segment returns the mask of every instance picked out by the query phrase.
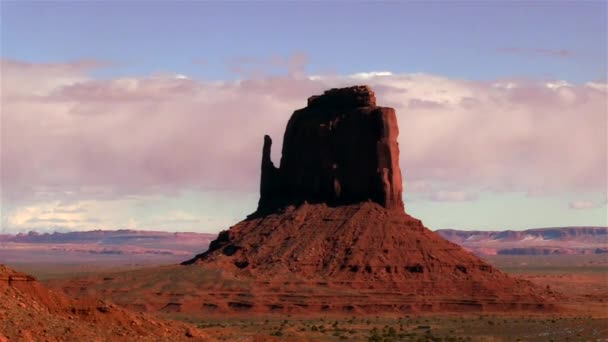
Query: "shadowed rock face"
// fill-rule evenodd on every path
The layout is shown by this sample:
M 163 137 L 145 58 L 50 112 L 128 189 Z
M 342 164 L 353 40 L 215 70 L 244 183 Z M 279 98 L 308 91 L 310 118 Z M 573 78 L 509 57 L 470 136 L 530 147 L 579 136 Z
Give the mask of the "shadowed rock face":
M 297 205 L 304 202 L 315 203 L 326 203 L 333 206 L 344 205 L 367 201 L 373 201 L 388 209 L 403 209 L 401 172 L 399 166 L 398 130 L 395 109 L 376 106 L 375 93 L 365 85 L 326 91 L 323 95 L 310 97 L 306 108 L 295 111 L 288 122 L 284 137 L 280 168 L 275 167 L 270 158 L 272 139 L 265 135 L 262 160 L 261 193 L 257 214 L 266 213 L 291 204 Z

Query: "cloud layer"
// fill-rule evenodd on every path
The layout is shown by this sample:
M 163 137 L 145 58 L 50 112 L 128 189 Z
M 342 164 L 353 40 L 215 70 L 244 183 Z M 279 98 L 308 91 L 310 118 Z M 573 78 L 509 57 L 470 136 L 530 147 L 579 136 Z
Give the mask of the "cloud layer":
M 490 82 L 451 79 L 437 75 L 372 72 L 349 75 L 325 75 L 307 76 L 295 71 L 303 61 L 282 62 L 290 71 L 284 76 L 249 75 L 248 79 L 226 82 L 188 79 L 187 75 L 167 75 L 113 79 L 95 79 L 89 76 L 98 63 L 34 64 L 4 60 L 2 64 L 2 200 L 4 205 L 19 205 L 42 201 L 76 201 L 125 198 L 143 195 L 172 195 L 184 190 L 234 190 L 257 191 L 263 134 L 270 134 L 275 141 L 273 160 L 278 162 L 283 130 L 292 111 L 305 105 L 307 97 L 332 87 L 367 83 L 376 90 L 379 105 L 396 107 L 400 126 L 401 161 L 406 191 L 419 192 L 429 199 L 441 201 L 475 200 L 476 195 L 470 191 L 522 191 L 530 193 L 605 192 L 607 159 L 606 83 L 569 84 L 563 81 L 501 80 Z

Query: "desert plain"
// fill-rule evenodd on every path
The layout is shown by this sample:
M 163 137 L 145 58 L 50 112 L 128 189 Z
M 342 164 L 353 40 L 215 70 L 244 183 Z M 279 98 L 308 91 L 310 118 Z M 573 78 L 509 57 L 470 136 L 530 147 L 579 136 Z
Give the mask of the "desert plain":
M 200 340 L 247 341 L 340 341 L 344 340 L 367 341 L 605 341 L 608 337 L 608 255 L 562 255 L 486 256 L 485 260 L 509 274 L 529 281 L 543 288 L 549 287 L 556 295 L 556 311 L 536 313 L 526 312 L 498 312 L 443 313 L 439 312 L 409 313 L 364 313 L 334 312 L 266 313 L 258 314 L 246 309 L 218 312 L 209 309 L 189 311 L 176 304 L 184 294 L 196 292 L 200 279 L 221 286 L 248 288 L 234 279 L 224 279 L 214 271 L 201 269 L 193 271 L 184 266 L 162 263 L 145 265 L 129 263 L 127 257 L 117 264 L 116 259 L 106 256 L 99 259 L 94 270 L 83 273 L 87 266 L 74 260 L 68 263 L 21 262 L 10 266 L 39 278 L 40 283 L 56 292 L 77 298 L 97 297 L 134 312 L 152 316 L 161 321 L 180 322 L 175 338 L 186 337 L 187 327 L 193 327 L 205 333 Z M 36 331 L 36 326 L 23 322 L 11 337 L 18 341 L 28 341 L 28 331 Z M 161 309 L 149 310 L 145 306 L 158 303 Z M 33 340 L 44 340 L 42 335 L 33 334 Z M 168 285 L 166 279 L 180 279 Z M 161 293 L 171 293 L 167 297 Z

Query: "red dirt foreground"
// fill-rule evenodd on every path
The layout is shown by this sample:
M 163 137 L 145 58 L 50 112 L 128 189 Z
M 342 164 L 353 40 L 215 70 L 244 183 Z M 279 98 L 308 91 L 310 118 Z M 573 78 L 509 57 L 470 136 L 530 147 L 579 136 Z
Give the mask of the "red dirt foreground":
M 145 314 L 132 313 L 114 305 L 94 300 L 75 300 L 45 288 L 32 277 L 12 270 L 4 265 L 0 265 L 0 341 L 141 341 L 157 341 L 162 340 L 183 341 L 210 341 L 209 337 L 204 333 L 185 324 L 154 319 Z
M 307 107 L 296 111 L 289 121 L 285 134 L 280 167 L 276 168 L 270 159 L 271 139 L 265 136 L 262 162 L 261 195 L 258 210 L 248 218 L 220 234 L 208 251 L 183 264 L 222 270 L 241 279 L 251 279 L 258 290 L 246 300 L 231 306 L 239 310 L 300 312 L 305 311 L 377 312 L 464 311 L 540 311 L 553 309 L 553 294 L 526 281 L 508 276 L 457 245 L 447 241 L 423 226 L 422 222 L 406 214 L 403 208 L 397 137 L 398 127 L 394 109 L 376 106 L 374 92 L 367 85 L 333 90 L 309 99 Z M 222 307 L 225 301 L 208 297 L 205 306 L 215 309 Z M 299 290 L 312 287 L 318 288 L 307 293 Z

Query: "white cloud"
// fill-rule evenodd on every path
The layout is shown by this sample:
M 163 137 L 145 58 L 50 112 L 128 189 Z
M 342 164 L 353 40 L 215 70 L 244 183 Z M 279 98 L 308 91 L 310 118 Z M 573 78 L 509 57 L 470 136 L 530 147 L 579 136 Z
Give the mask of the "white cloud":
M 558 80 L 558 81 L 549 82 L 545 83 L 546 87 L 550 89 L 557 89 L 563 87 L 571 87 L 572 85 L 566 81 L 562 80 Z
M 350 75 L 351 78 L 364 80 L 376 77 L 380 77 L 389 76 L 393 75 L 393 73 L 388 71 L 374 71 L 370 72 L 365 72 L 357 73 Z
M 492 86 L 496 88 L 513 89 L 517 87 L 518 86 L 517 83 L 513 82 L 497 82 L 492 84 Z
M 608 83 L 592 82 L 589 82 L 585 83 L 585 86 L 598 90 L 603 91 L 608 91 Z
M 180 78 L 174 75 L 97 80 L 88 76 L 92 63 L 38 64 L 2 61 L 2 197 L 3 215 L 11 215 L 13 224 L 35 217 L 47 217 L 24 210 L 34 203 L 48 203 L 58 200 L 84 201 L 119 200 L 136 196 L 171 195 L 183 190 L 210 190 L 235 189 L 257 192 L 263 134 L 270 134 L 274 139 L 273 160 L 279 162 L 282 135 L 287 121 L 293 110 L 304 107 L 308 97 L 333 87 L 365 83 L 375 88 L 379 105 L 396 107 L 400 127 L 400 158 L 407 191 L 410 183 L 433 189 L 435 200 L 469 200 L 472 195 L 457 192 L 472 187 L 488 190 L 545 193 L 606 190 L 606 121 L 607 88 L 604 83 L 568 84 L 558 80 L 549 82 L 561 86 L 549 88 L 546 81 L 471 81 L 426 74 L 393 74 L 389 72 L 369 72 L 346 76 L 334 75 L 298 76 L 299 61 L 286 76 L 269 76 L 252 79 L 211 82 Z M 66 219 L 61 216 L 48 216 L 54 219 Z
M 603 205 L 600 203 L 596 203 L 592 201 L 584 200 L 578 200 L 569 203 L 569 207 L 572 209 L 591 209 L 599 207 Z

